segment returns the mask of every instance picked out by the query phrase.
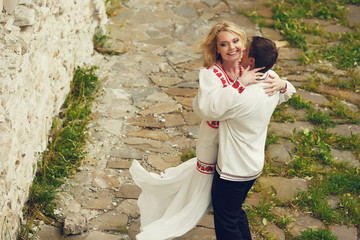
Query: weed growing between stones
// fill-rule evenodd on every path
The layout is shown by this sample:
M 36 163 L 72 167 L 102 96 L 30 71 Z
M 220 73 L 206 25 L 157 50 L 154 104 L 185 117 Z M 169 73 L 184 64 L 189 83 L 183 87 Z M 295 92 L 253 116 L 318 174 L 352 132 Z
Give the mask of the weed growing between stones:
M 181 162 L 184 162 L 194 157 L 196 157 L 196 153 L 195 149 L 191 148 L 185 151 L 181 154 Z
M 273 213 L 273 208 L 281 204 L 279 200 L 269 195 L 271 194 L 266 194 L 259 202 L 259 206 L 245 205 L 244 204 L 244 208 L 247 214 L 249 222 L 251 223 L 250 226 L 253 232 L 256 232 L 258 237 L 261 237 L 261 239 L 276 240 L 277 238 L 268 232 L 266 231 L 266 227 L 270 225 L 270 224 L 274 224 L 282 229 L 286 229 L 287 225 L 296 220 L 290 217 L 284 216 L 278 216 Z
M 360 76 L 352 69 L 348 69 L 346 73 L 347 79 L 346 81 L 342 80 L 338 78 L 332 78 L 331 81 L 327 82 L 327 85 L 339 88 L 340 89 L 342 89 L 356 92 L 360 92 Z
M 291 43 L 300 48 L 306 52 L 308 49 L 308 43 L 306 39 L 306 34 L 321 35 L 323 31 L 316 25 L 311 26 L 302 21 L 302 19 L 307 19 L 314 18 L 327 20 L 330 19 L 337 19 L 341 22 L 345 22 L 346 10 L 344 6 L 336 1 L 313 1 L 309 0 L 305 1 L 300 1 L 289 0 L 285 1 L 274 1 L 273 8 L 274 13 L 273 18 L 276 20 L 275 29 L 279 30 L 282 35 Z
M 349 109 L 340 99 L 334 98 L 332 102 L 330 107 L 332 111 L 331 114 L 331 116 L 339 119 L 337 122 L 337 124 L 343 124 L 347 123 L 354 124 L 358 124 L 360 123 L 360 119 L 359 115 L 355 112 Z
M 119 48 L 112 40 L 110 36 L 111 32 L 111 29 L 109 25 L 107 31 L 105 31 L 101 28 L 96 29 L 95 34 L 94 32 L 93 40 L 94 50 L 102 54 L 111 55 L 117 55 L 121 53 L 123 53 L 127 51 L 124 47 Z M 111 18 L 117 15 L 117 10 L 121 9 L 123 7 L 121 3 L 126 2 L 126 0 L 105 0 L 106 11 L 107 17 Z
M 100 28 L 96 30 L 94 34 L 93 39 L 94 50 L 98 52 L 99 53 L 107 55 L 118 55 L 127 51 L 127 47 L 125 46 L 117 45 L 110 36 L 111 32 L 111 28 L 109 27 L 107 31 L 104 31 L 104 30 Z
M 113 12 L 117 9 L 118 9 L 122 7 L 121 3 L 124 2 L 126 2 L 126 0 L 105 0 L 106 10 L 106 14 L 109 16 L 111 16 Z
M 334 223 L 359 226 L 360 220 L 360 214 L 359 205 L 360 207 L 359 190 L 360 178 L 355 175 L 353 168 L 347 168 L 341 170 L 334 168 L 329 175 L 324 175 L 322 181 L 319 181 L 319 177 L 312 182 L 313 185 L 309 191 L 300 193 L 295 203 L 297 206 L 312 212 L 314 216 L 322 220 L 326 224 Z M 338 202 L 336 207 L 334 208 L 330 205 L 329 200 L 331 196 L 338 196 Z
M 112 39 L 101 29 L 97 29 L 93 37 L 93 43 L 95 51 L 105 54 L 110 54 L 111 56 L 112 51 L 109 50 L 110 46 L 109 40 Z
M 327 113 L 320 109 L 316 109 L 310 104 L 306 102 L 301 99 L 300 95 L 297 95 L 291 98 L 287 104 L 283 104 L 277 107 L 274 112 L 272 119 L 278 122 L 295 122 L 296 120 L 293 114 L 287 113 L 284 111 L 290 104 L 293 108 L 297 110 L 302 109 L 306 109 L 307 113 L 307 116 L 305 120 L 317 126 L 322 127 L 333 127 L 337 124 L 344 123 L 358 123 L 358 115 L 347 108 L 343 105 L 333 104 L 332 107 L 333 111 L 331 115 Z M 335 123 L 331 116 L 343 117 L 344 121 L 339 121 Z
M 301 236 L 297 237 L 291 238 L 291 240 L 337 240 L 337 236 L 336 238 L 329 230 L 320 229 L 318 230 L 314 230 L 310 229 L 303 232 L 302 232 Z
M 129 231 L 127 227 L 128 226 L 118 226 L 116 227 L 117 231 L 118 231 L 122 233 L 127 234 Z
M 330 138 L 329 141 L 334 147 L 340 150 L 349 150 L 357 154 L 359 154 L 360 152 L 360 140 L 358 135 L 356 134 L 351 134 L 350 138 L 349 136 L 348 138 L 340 135 L 333 134 L 328 138 Z
M 348 143 L 353 142 L 354 135 L 346 142 L 339 141 L 339 136 L 327 133 L 325 129 L 316 128 L 314 131 L 306 131 L 303 133 L 299 133 L 294 137 L 293 142 L 297 144 L 296 155 L 288 169 L 287 174 L 291 177 L 308 177 L 311 181 L 311 185 L 309 191 L 300 193 L 294 203 L 297 207 L 311 211 L 314 216 L 322 220 L 325 224 L 338 223 L 359 226 L 360 213 L 360 209 L 353 206 L 360 206 L 360 201 L 359 197 L 360 191 L 360 177 L 358 173 L 359 169 L 352 167 L 347 164 L 334 161 L 331 151 L 331 146 L 335 145 L 339 146 L 339 142 L 343 143 L 345 148 L 350 149 L 355 153 L 359 152 L 359 146 L 353 146 Z M 329 200 L 330 196 L 340 196 L 339 205 L 335 207 L 330 206 Z M 340 138 L 344 141 L 344 136 Z M 352 196 L 352 198 L 347 198 L 347 196 Z
M 286 112 L 285 110 L 287 109 L 289 105 L 286 103 L 284 103 L 276 107 L 275 111 L 273 112 L 272 119 L 277 122 L 295 122 L 296 120 L 294 115 Z
M 302 132 L 293 131 L 293 137 L 291 140 L 295 145 L 295 150 L 292 161 L 285 165 L 278 165 L 268 162 L 265 164 L 263 174 L 266 175 L 281 176 L 291 178 L 303 178 L 308 180 L 309 184 L 309 189 L 298 194 L 295 199 L 287 202 L 282 202 L 270 193 L 266 193 L 266 197 L 259 201 L 259 206 L 246 206 L 250 221 L 254 231 L 265 239 L 272 239 L 263 227 L 271 223 L 284 230 L 288 239 L 335 239 L 333 235 L 327 230 L 305 231 L 300 236 L 294 237 L 288 232 L 287 226 L 295 220 L 291 218 L 286 218 L 273 214 L 273 209 L 277 206 L 285 207 L 293 210 L 297 209 L 311 213 L 315 217 L 319 219 L 327 226 L 334 224 L 343 224 L 349 226 L 359 227 L 360 219 L 360 181 L 359 168 L 353 167 L 346 163 L 340 163 L 335 160 L 332 154 L 332 149 L 345 150 L 349 150 L 355 154 L 360 154 L 360 146 L 358 135 L 352 134 L 348 137 L 328 132 L 327 126 L 318 126 L 311 131 L 306 129 Z M 297 105 L 300 99 L 295 99 L 293 103 L 295 107 L 299 106 L 306 107 L 301 104 Z M 253 191 L 260 192 L 255 183 Z M 276 138 L 276 135 L 270 133 L 271 138 Z M 335 204 L 330 201 L 335 198 Z
M 289 104 L 296 109 L 309 109 L 311 105 L 309 103 L 302 99 L 300 95 L 296 95 L 294 96 L 288 100 L 288 104 Z
M 100 83 L 94 72 L 97 68 L 93 67 L 85 69 L 78 67 L 74 73 L 70 91 L 62 107 L 61 113 L 53 120 L 53 124 L 51 129 L 47 149 L 41 154 L 41 158 L 38 163 L 36 175 L 32 185 L 30 189 L 28 201 L 23 211 L 26 222 L 22 225 L 18 239 L 33 239 L 37 233 L 33 228 L 33 224 L 36 219 L 40 219 L 49 224 L 54 222 L 54 211 L 55 203 L 52 201 L 55 200 L 58 189 L 62 184 L 64 178 L 74 175 L 85 157 L 84 146 L 88 137 L 87 129 L 87 125 L 90 119 L 91 105 Z
M 314 124 L 314 125 L 321 126 L 330 127 L 334 127 L 335 125 L 334 121 L 332 119 L 329 114 L 323 112 L 319 109 L 317 109 L 317 110 L 311 107 L 311 108 L 308 109 L 308 115 L 306 120 Z
M 322 0 L 316 1 L 308 0 L 304 1 L 290 0 L 277 0 L 267 4 L 272 10 L 274 23 L 266 24 L 263 17 L 257 13 L 256 9 L 252 11 L 245 12 L 240 10 L 239 12 L 247 16 L 254 22 L 262 26 L 272 27 L 279 31 L 292 46 L 301 48 L 303 51 L 300 58 L 301 62 L 306 65 L 317 61 L 326 60 L 335 64 L 338 68 L 348 70 L 350 73 L 353 68 L 357 67 L 360 60 L 360 34 L 357 26 L 348 24 L 346 17 L 346 8 L 345 4 L 360 4 L 359 0 L 343 0 L 339 1 L 335 0 Z M 312 22 L 308 23 L 307 19 L 331 20 L 349 28 L 353 31 L 342 34 L 336 34 L 325 31 L 320 24 Z M 331 83 L 335 86 L 357 92 L 359 89 L 359 76 L 350 76 L 353 80 L 346 82 L 335 80 Z M 319 84 L 319 79 L 313 79 L 314 84 L 311 86 L 316 88 Z M 312 41 L 307 37 L 313 36 Z M 329 40 L 334 44 L 327 44 Z M 308 82 L 307 86 L 311 87 Z M 326 41 L 321 40 L 326 38 Z
M 269 131 L 271 130 L 269 130 L 267 134 L 266 142 L 265 145 L 265 149 L 267 149 L 267 147 L 271 144 L 276 144 L 280 138 L 280 137 L 276 135 L 274 130 Z
M 338 35 L 337 39 L 340 43 L 330 47 L 323 52 L 322 55 L 323 58 L 332 62 L 336 63 L 336 67 L 342 69 L 346 69 L 356 67 L 360 62 L 360 33 L 358 28 L 356 32 L 347 32 L 343 35 Z
M 290 177 L 298 176 L 296 177 L 315 177 L 318 173 L 323 167 L 332 163 L 333 159 L 331 152 L 331 148 L 330 144 L 325 141 L 322 136 L 322 129 L 316 128 L 313 132 L 306 129 L 302 132 L 296 134 L 294 129 L 294 136 L 292 142 L 296 145 L 296 149 L 295 154 L 291 163 L 288 167 L 287 175 Z

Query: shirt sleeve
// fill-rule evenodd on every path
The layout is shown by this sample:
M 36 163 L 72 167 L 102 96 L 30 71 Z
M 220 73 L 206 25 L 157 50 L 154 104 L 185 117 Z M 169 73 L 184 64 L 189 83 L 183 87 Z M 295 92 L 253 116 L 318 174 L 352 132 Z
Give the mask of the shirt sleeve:
M 278 105 L 279 104 L 280 104 L 289 100 L 296 91 L 295 87 L 288 81 L 286 81 L 287 85 L 286 91 L 284 92 L 280 92 L 279 99 Z
M 193 105 L 194 110 L 202 119 L 207 120 L 221 120 L 226 117 L 225 114 L 234 107 L 239 104 L 239 94 L 245 89 L 238 81 L 233 85 L 227 85 L 222 82 L 216 74 L 210 69 L 201 69 L 199 75 L 199 86 L 198 93 L 194 100 Z

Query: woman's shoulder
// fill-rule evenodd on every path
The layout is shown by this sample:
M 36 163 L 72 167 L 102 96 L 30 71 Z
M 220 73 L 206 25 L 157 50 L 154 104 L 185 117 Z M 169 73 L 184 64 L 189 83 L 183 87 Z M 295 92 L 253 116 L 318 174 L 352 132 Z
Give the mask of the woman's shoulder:
M 201 69 L 199 70 L 201 71 L 208 72 L 212 72 L 216 74 L 217 72 L 222 71 L 222 70 L 219 64 L 215 64 L 209 67 L 204 67 Z

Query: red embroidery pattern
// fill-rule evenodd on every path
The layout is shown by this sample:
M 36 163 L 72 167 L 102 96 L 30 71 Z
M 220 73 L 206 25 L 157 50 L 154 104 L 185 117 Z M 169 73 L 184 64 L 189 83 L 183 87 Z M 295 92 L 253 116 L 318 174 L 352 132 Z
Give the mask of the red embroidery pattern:
M 240 85 L 241 84 L 237 81 L 232 85 L 234 88 L 238 88 Z
M 239 76 L 242 76 L 243 72 L 243 68 L 240 63 L 239 61 L 238 65 L 239 69 Z M 227 77 L 230 81 L 230 82 L 234 82 L 234 80 L 230 78 L 225 70 L 224 70 L 222 62 L 221 63 L 221 70 L 222 68 L 224 72 Z
M 230 80 L 230 79 L 226 73 L 221 67 L 216 64 L 216 65 L 212 67 L 213 71 L 215 74 L 221 81 L 223 85 L 223 89 L 224 88 L 232 84 Z M 236 80 L 232 86 L 236 89 L 238 89 L 238 92 L 241 93 L 246 89 L 242 86 L 239 85 L 241 84 L 237 81 Z M 219 127 L 219 121 L 207 121 L 208 126 L 213 127 L 211 128 L 218 129 Z M 243 70 L 241 65 L 239 63 L 240 77 L 242 74 Z
M 227 79 L 224 77 L 226 77 L 221 71 L 220 69 L 220 71 L 216 68 L 214 66 L 213 71 L 216 75 L 221 81 L 223 85 L 223 88 L 227 86 L 228 86 L 229 83 L 227 83 Z
M 236 80 L 232 86 L 233 88 L 237 89 L 239 93 L 242 93 L 245 89 L 242 85 L 241 87 L 241 83 L 237 81 Z
M 223 88 L 227 87 L 227 86 L 232 84 L 233 89 L 234 88 L 239 90 L 237 91 L 240 93 L 242 93 L 245 89 L 241 84 L 239 81 L 235 81 L 233 84 L 231 83 L 230 79 L 227 75 L 226 73 L 220 66 L 216 65 L 213 68 L 212 66 L 213 71 L 216 75 L 221 81 L 223 85 Z M 239 63 L 240 76 L 242 75 L 243 71 L 243 69 L 241 65 Z
M 252 179 L 256 178 L 261 175 L 262 170 L 261 170 L 257 173 L 253 175 L 249 176 L 245 176 L 235 175 L 230 173 L 224 172 L 222 171 L 218 164 L 216 164 L 216 167 L 221 174 L 220 175 L 222 179 L 226 179 L 231 180 L 236 178 L 241 179 L 250 179 L 250 178 Z
M 208 126 L 213 127 L 211 128 L 218 129 L 219 127 L 219 121 L 207 121 Z
M 213 174 L 215 171 L 215 167 L 216 163 L 211 164 L 209 163 L 205 163 L 201 161 L 198 158 L 197 161 L 197 170 L 202 173 L 207 174 Z
M 243 68 L 240 64 L 240 61 L 239 64 L 239 68 L 240 72 L 239 76 L 242 76 L 243 72 Z

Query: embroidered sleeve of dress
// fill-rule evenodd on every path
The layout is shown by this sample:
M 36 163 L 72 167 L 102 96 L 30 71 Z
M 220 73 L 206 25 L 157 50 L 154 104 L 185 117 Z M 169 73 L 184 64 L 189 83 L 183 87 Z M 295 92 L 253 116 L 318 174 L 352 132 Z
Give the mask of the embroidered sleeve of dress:
M 240 84 L 228 85 L 225 78 L 220 81 L 218 80 L 224 75 L 220 72 L 214 72 L 213 68 L 208 69 L 204 69 L 200 70 L 199 79 L 199 88 L 198 93 L 194 100 L 193 105 L 194 110 L 202 119 L 207 120 L 221 119 L 221 118 L 227 111 L 235 106 L 238 101 L 237 96 L 245 89 Z

